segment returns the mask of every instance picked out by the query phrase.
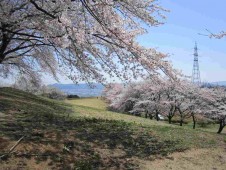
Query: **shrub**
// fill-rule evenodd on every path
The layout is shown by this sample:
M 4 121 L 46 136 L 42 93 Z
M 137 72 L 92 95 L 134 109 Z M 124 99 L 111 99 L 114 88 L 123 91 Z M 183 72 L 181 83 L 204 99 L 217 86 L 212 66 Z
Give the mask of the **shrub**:
M 77 95 L 68 95 L 67 98 L 70 99 L 76 99 L 81 98 Z
M 44 95 L 51 99 L 59 100 L 63 100 L 66 99 L 66 94 L 63 92 L 59 90 L 54 88 L 50 88 L 49 90 L 50 91 L 45 94 Z
M 211 120 L 207 119 L 201 119 L 203 120 L 199 120 L 197 123 L 200 127 L 204 128 L 208 127 L 208 125 L 215 123 Z

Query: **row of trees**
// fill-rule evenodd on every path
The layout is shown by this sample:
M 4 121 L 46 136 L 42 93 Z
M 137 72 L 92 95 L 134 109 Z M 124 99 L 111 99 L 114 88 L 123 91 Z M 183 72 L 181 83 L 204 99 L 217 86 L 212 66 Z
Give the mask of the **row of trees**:
M 220 125 L 218 133 L 221 133 L 226 123 L 226 89 L 221 87 L 211 88 L 201 88 L 194 85 L 188 82 L 183 80 L 177 81 L 167 80 L 160 83 L 153 82 L 152 80 L 147 80 L 139 83 L 135 83 L 124 86 L 121 84 L 110 84 L 106 87 L 104 91 L 104 95 L 106 100 L 109 104 L 109 108 L 117 111 L 130 113 L 135 114 L 139 114 L 144 113 L 146 117 L 155 118 L 159 121 L 159 115 L 162 115 L 168 119 L 169 123 L 172 123 L 172 119 L 175 115 L 179 115 L 181 127 L 186 118 L 192 117 L 193 123 L 193 129 L 196 125 L 197 116 L 201 116 L 218 121 Z

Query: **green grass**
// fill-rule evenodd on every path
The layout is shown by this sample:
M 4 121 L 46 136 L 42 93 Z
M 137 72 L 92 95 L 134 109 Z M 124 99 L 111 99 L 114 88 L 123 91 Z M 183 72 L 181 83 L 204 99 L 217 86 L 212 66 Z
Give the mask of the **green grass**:
M 102 100 L 98 97 L 99 98 L 84 98 L 68 100 L 68 102 L 74 105 L 79 106 L 83 106 L 98 110 L 107 111 L 107 104 Z
M 70 112 L 70 106 L 66 104 L 63 102 L 58 101 L 54 101 L 49 99 L 33 95 L 29 93 L 23 92 L 22 91 L 10 88 L 0 88 L 0 109 L 5 112 L 7 113 L 11 111 L 21 111 L 35 115 L 44 114 L 58 114 L 56 115 L 62 114 L 62 115 Z
M 197 125 L 197 129 L 192 129 L 192 122 L 190 122 L 181 127 L 177 125 L 171 125 L 166 122 L 153 120 L 143 118 L 109 111 L 106 111 L 106 104 L 103 100 L 95 98 L 88 98 L 84 99 L 78 99 L 65 101 L 72 105 L 75 112 L 73 115 L 74 117 L 78 117 L 97 118 L 111 120 L 122 120 L 133 125 L 133 126 L 140 127 L 144 129 L 148 129 L 150 130 L 161 139 L 172 141 L 181 141 L 174 146 L 177 148 L 204 148 L 213 147 L 217 145 L 218 141 L 222 141 L 222 135 L 215 134 L 218 127 L 216 124 L 212 125 L 208 125 L 206 128 L 202 128 Z
M 174 123 L 176 124 L 171 125 L 166 121 L 162 122 L 164 121 L 157 122 L 157 121 L 129 115 L 110 111 L 107 110 L 107 105 L 104 101 L 99 98 L 83 98 L 81 99 L 68 100 L 65 102 L 71 105 L 72 105 L 74 111 L 73 116 L 78 117 L 96 118 L 114 120 L 122 120 L 129 123 L 132 123 L 140 125 L 148 126 L 152 125 L 161 126 L 173 127 L 172 128 L 179 126 L 179 123 Z M 204 127 L 200 126 L 200 122 L 196 122 L 196 130 L 191 130 L 194 131 L 199 131 L 214 132 L 214 133 L 218 131 L 219 125 L 217 124 L 208 124 Z M 187 120 L 184 120 L 188 123 L 182 125 L 184 126 L 178 128 L 192 129 L 193 125 L 191 118 Z M 222 134 L 226 134 L 226 128 L 225 128 L 222 133 Z
M 71 100 L 65 102 L 52 100 L 34 95 L 10 88 L 0 88 L 0 155 L 8 148 L 12 141 L 14 143 L 22 136 L 26 135 L 22 144 L 26 149 L 21 148 L 18 155 L 17 151 L 8 161 L 12 160 L 11 164 L 3 162 L 4 168 L 12 169 L 14 162 L 13 158 L 22 159 L 27 162 L 24 164 L 29 164 L 31 158 L 35 159 L 40 168 L 44 168 L 42 163 L 48 161 L 46 169 L 50 168 L 83 169 L 95 169 L 108 167 L 114 169 L 134 169 L 138 168 L 138 163 L 133 159 L 147 159 L 151 160 L 168 155 L 169 153 L 181 151 L 193 148 L 215 148 L 222 144 L 225 140 L 224 136 L 213 133 L 213 127 L 209 127 L 204 129 L 200 128 L 193 130 L 190 123 L 185 126 L 181 127 L 174 125 L 170 125 L 165 122 L 157 122 L 157 121 L 109 111 L 106 110 L 107 105 L 103 100 L 95 98 L 86 98 Z M 2 141 L 7 141 L 3 146 Z M 22 168 L 26 169 L 26 165 Z
M 25 136 L 24 143 L 26 147 L 30 147 L 29 151 L 26 150 L 25 157 L 20 155 L 15 154 L 15 158 L 31 158 L 31 155 L 39 155 L 34 158 L 38 164 L 49 159 L 52 169 L 54 166 L 68 168 L 70 164 L 77 168 L 84 168 L 93 169 L 103 167 L 109 167 L 126 169 L 135 168 L 137 165 L 130 161 L 124 162 L 125 160 L 135 156 L 142 159 L 148 157 L 153 160 L 156 156 L 164 156 L 176 151 L 180 151 L 182 149 L 174 146 L 180 142 L 175 140 L 170 141 L 162 139 L 152 133 L 150 129 L 141 127 L 136 124 L 122 121 L 123 116 L 128 116 L 132 121 L 133 117 L 116 113 L 107 112 L 103 101 L 97 100 L 96 104 L 92 105 L 95 99 L 82 99 L 77 102 L 89 105 L 88 110 L 94 114 L 101 114 L 100 111 L 104 111 L 108 114 L 109 118 L 115 114 L 118 114 L 118 119 L 112 120 L 105 118 L 96 116 L 90 117 L 83 116 L 81 111 L 74 113 L 70 108 L 71 104 L 66 104 L 62 102 L 51 100 L 41 97 L 36 96 L 17 90 L 9 88 L 0 88 L 0 105 L 4 114 L 0 119 L 0 137 L 8 140 L 8 143 L 18 140 L 21 136 Z M 113 157 L 102 153 L 102 151 L 95 151 L 96 148 L 115 151 L 117 148 L 124 155 Z M 0 155 L 5 152 L 6 147 L 0 148 Z M 88 106 L 81 106 L 77 108 L 85 108 Z M 40 147 L 35 148 L 36 144 Z M 24 149 L 19 152 L 24 152 Z M 105 162 L 106 158 L 109 161 Z M 100 158 L 107 157 L 104 159 Z
M 86 98 L 84 99 L 78 99 L 72 100 L 68 100 L 65 102 L 71 105 L 72 105 L 73 111 L 74 109 L 73 117 L 77 117 L 94 118 L 104 119 L 111 120 L 117 120 L 121 121 L 122 120 L 126 122 L 141 125 L 150 125 L 150 122 L 152 125 L 167 126 L 171 126 L 163 122 L 150 121 L 149 119 L 145 119 L 140 117 L 130 116 L 132 115 L 125 114 L 109 111 L 107 111 L 106 104 L 103 100 L 95 98 Z

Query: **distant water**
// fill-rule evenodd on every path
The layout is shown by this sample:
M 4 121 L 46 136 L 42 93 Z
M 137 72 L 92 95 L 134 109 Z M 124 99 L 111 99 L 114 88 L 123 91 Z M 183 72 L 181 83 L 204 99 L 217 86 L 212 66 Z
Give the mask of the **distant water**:
M 76 84 L 78 85 L 74 84 L 51 84 L 53 85 L 49 85 L 51 86 L 59 89 L 67 94 L 79 95 L 77 96 L 82 97 L 94 97 L 101 96 L 104 86 L 100 84 L 93 84 L 96 86 L 93 88 L 90 87 L 86 84 Z

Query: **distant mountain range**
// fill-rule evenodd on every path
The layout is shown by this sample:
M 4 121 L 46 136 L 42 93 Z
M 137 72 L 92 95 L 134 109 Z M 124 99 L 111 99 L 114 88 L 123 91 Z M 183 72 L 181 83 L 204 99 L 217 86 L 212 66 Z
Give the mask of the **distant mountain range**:
M 86 84 L 54 84 L 48 85 L 54 87 L 58 89 L 59 89 L 67 94 L 71 94 L 80 96 L 81 97 L 94 97 L 101 96 L 102 92 L 104 88 L 105 87 L 101 84 L 97 84 L 97 83 L 93 85 L 96 87 L 92 88 Z M 218 81 L 220 82 L 216 82 L 206 83 L 215 86 L 226 86 L 226 81 Z
M 96 84 L 98 83 L 94 84 L 93 83 L 94 87 L 92 89 L 89 85 L 85 84 L 54 84 L 48 85 L 54 87 L 58 89 L 59 89 L 67 94 L 79 95 L 77 96 L 82 97 L 94 97 L 101 96 L 102 92 L 104 88 L 105 87 L 101 84 Z
M 226 81 L 221 81 L 217 82 L 213 82 L 209 84 L 221 86 L 226 86 Z

